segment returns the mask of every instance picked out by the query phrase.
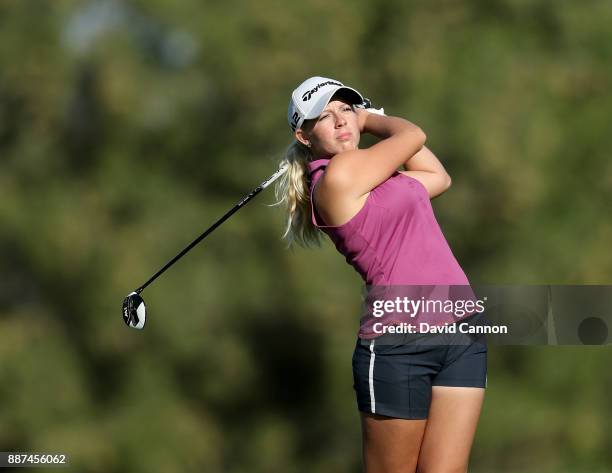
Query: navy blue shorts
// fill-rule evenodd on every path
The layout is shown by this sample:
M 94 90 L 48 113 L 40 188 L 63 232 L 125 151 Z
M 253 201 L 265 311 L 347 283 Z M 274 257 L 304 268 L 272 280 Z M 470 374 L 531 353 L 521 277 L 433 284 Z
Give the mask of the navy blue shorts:
M 359 410 L 396 418 L 413 419 L 424 419 L 428 417 L 432 394 L 432 386 L 454 386 L 486 388 L 487 382 L 487 344 L 485 335 L 466 334 L 458 333 L 424 334 L 385 334 L 373 340 L 357 339 L 352 361 L 353 367 L 354 386 Z M 473 315 L 461 320 L 471 326 L 490 325 L 484 314 Z

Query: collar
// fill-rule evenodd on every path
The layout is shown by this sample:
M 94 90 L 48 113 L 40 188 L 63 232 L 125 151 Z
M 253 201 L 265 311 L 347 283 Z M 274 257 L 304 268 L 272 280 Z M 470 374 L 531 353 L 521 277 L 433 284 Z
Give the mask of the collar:
M 328 164 L 331 159 L 323 158 L 324 159 L 319 159 L 312 161 L 308 163 L 309 174 L 313 174 L 316 171 L 325 168 Z

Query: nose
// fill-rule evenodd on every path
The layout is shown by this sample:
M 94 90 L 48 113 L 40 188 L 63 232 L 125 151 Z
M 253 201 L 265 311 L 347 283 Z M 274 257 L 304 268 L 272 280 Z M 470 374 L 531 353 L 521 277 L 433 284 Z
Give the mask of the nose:
M 335 121 L 336 127 L 338 127 L 346 125 L 346 118 L 341 114 L 335 114 L 336 118 Z

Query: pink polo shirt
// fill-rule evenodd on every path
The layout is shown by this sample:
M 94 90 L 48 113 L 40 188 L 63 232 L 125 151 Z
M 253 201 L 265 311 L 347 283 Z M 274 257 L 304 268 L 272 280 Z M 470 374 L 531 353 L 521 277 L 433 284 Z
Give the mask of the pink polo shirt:
M 346 260 L 361 275 L 367 289 L 376 288 L 369 297 L 380 297 L 383 292 L 388 300 L 406 296 L 413 298 L 443 299 L 474 298 L 468 279 L 453 254 L 436 220 L 427 190 L 419 181 L 396 171 L 385 181 L 371 191 L 363 207 L 345 224 L 337 226 L 325 225 L 314 205 L 313 190 L 331 159 L 320 159 L 309 163 L 312 223 L 326 233 Z M 379 335 L 372 327 L 377 321 L 392 325 L 404 322 L 426 321 L 433 325 L 442 325 L 457 321 L 459 316 L 445 312 L 416 314 L 411 317 L 405 313 L 397 312 L 380 317 L 374 317 L 370 309 L 362 314 L 359 333 L 360 338 L 374 338 Z M 456 285 L 464 288 L 450 287 Z

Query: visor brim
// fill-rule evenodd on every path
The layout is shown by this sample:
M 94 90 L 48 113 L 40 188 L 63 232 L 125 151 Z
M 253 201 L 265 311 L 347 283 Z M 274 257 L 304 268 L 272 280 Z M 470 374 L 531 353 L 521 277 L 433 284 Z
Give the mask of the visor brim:
M 329 90 L 322 96 L 312 108 L 307 116 L 305 116 L 304 120 L 308 120 L 316 118 L 320 115 L 331 100 L 336 94 L 342 94 L 342 97 L 348 100 L 352 104 L 360 104 L 364 102 L 363 96 L 356 90 L 352 88 L 344 86 L 340 86 Z

